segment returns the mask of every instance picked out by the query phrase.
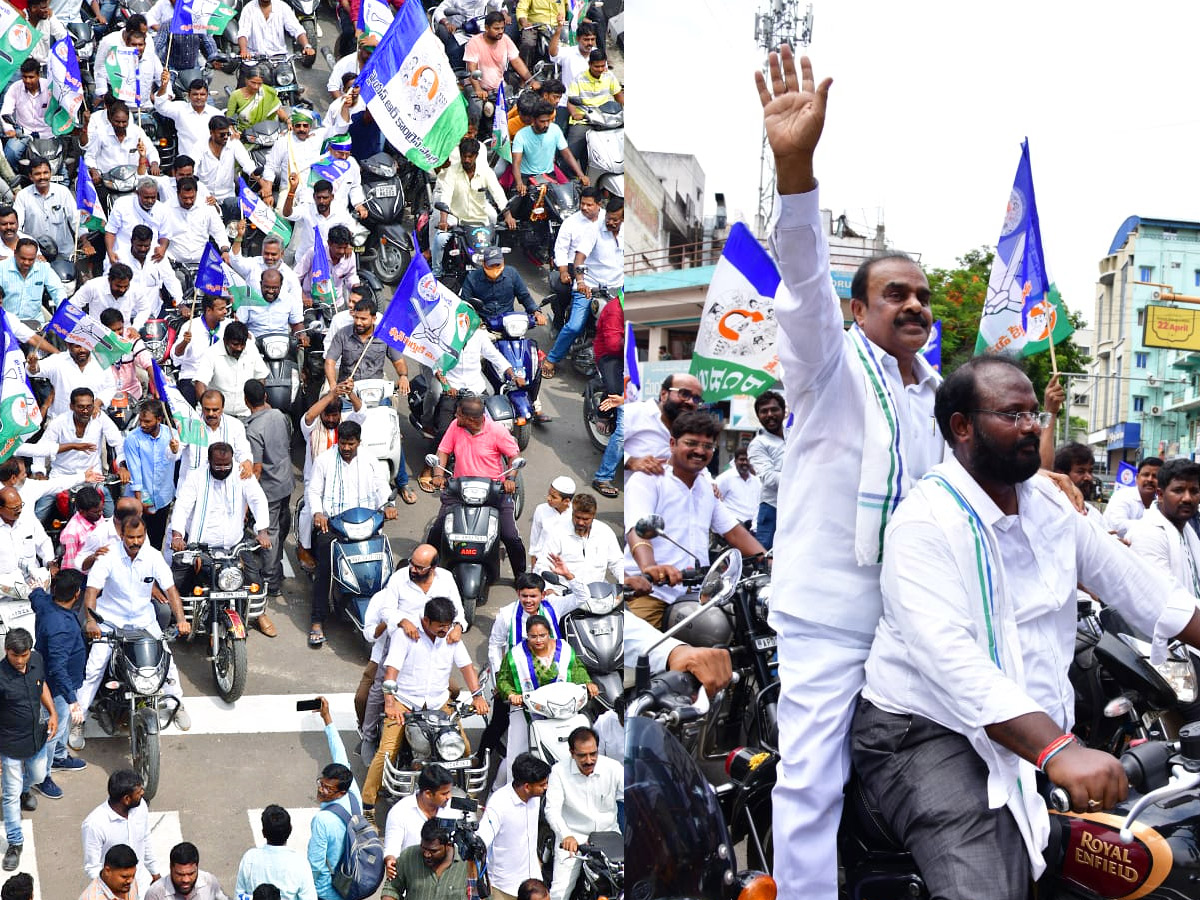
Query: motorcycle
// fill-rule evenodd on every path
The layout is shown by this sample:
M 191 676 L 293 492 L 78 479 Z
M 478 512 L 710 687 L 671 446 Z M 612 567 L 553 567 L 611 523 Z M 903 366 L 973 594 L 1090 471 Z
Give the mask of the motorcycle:
M 145 629 L 121 626 L 109 631 L 95 640 L 110 644 L 112 650 L 107 673 L 93 702 L 92 710 L 102 729 L 111 737 L 120 727 L 128 727 L 133 768 L 141 776 L 147 801 L 155 797 L 160 777 L 160 731 L 171 724 L 180 705 L 178 700 L 165 694 L 163 690 L 170 669 L 171 655 L 168 645 L 175 635 L 167 634 L 157 639 Z M 93 613 L 93 617 L 102 624 L 101 618 Z
M 485 367 L 485 372 L 495 392 L 485 401 L 489 407 L 497 406 L 493 419 L 499 416 L 512 433 L 521 451 L 527 448 L 530 439 L 534 414 L 531 394 L 535 392 L 541 380 L 538 348 L 536 342 L 526 336 L 529 329 L 536 324 L 534 317 L 523 311 L 515 311 L 487 319 L 488 329 L 502 336 L 495 341 L 495 346 L 512 367 L 514 378 L 502 381 L 503 373 L 494 372 L 491 366 Z M 519 386 L 514 379 L 521 378 L 526 382 L 524 386 Z
M 486 603 L 489 585 L 499 578 L 499 505 L 503 480 L 524 467 L 526 461 L 520 457 L 513 459 L 510 468 L 497 479 L 469 476 L 457 477 L 441 468 L 436 454 L 428 454 L 424 462 L 433 471 L 441 470 L 447 474 L 446 491 L 461 502 L 446 516 L 439 552 L 442 566 L 451 570 L 461 596 L 465 617 L 469 625 L 473 624 L 477 605 Z M 518 477 L 518 494 L 523 496 L 523 483 Z
M 258 549 L 258 541 L 244 541 L 229 551 L 199 543 L 189 544 L 186 549 L 175 554 L 175 559 L 194 568 L 198 576 L 197 585 L 190 594 L 180 594 L 184 611 L 192 628 L 191 636 L 209 638 L 209 654 L 215 686 L 222 700 L 231 704 L 243 695 L 248 673 L 248 661 L 246 643 L 246 623 L 266 610 L 266 595 L 263 585 L 256 583 L 247 584 L 240 556 L 244 551 Z
M 405 190 L 396 159 L 382 151 L 361 162 L 362 184 L 368 214 L 363 223 L 370 232 L 361 250 L 361 267 L 373 272 L 381 282 L 392 283 L 399 281 L 412 258 L 414 250 L 410 231 L 411 225 L 405 206 Z
M 624 898 L 624 868 L 625 846 L 624 835 L 619 832 L 597 832 L 589 835 L 586 843 L 580 844 L 578 849 L 581 865 L 576 885 L 570 900 L 599 900 L 603 898 Z
M 582 410 L 584 422 L 584 429 L 593 447 L 599 450 L 605 449 L 616 429 L 616 410 L 601 411 L 600 405 L 608 395 L 602 376 L 597 369 L 588 380 L 583 390 Z
M 463 223 L 459 222 L 450 227 L 450 237 L 443 250 L 442 275 L 439 280 L 454 293 L 459 293 L 467 275 L 473 265 L 478 265 L 484 250 L 496 243 L 497 226 L 492 223 Z M 436 210 L 450 214 L 450 208 L 440 201 L 434 205 Z
M 518 220 L 518 237 L 527 254 L 536 265 L 545 265 L 551 262 L 555 243 L 561 222 L 579 209 L 579 193 L 578 184 L 572 180 L 561 185 L 543 174 L 527 178 L 528 194 L 533 198 L 527 220 Z M 506 208 L 510 212 L 519 204 L 520 196 L 515 194 Z
M 243 144 L 258 168 L 265 166 L 266 160 L 274 146 L 280 139 L 286 140 L 288 132 L 286 126 L 275 117 L 248 127 L 240 133 Z
M 583 107 L 584 119 L 590 130 L 586 133 L 587 161 L 580 160 L 581 166 L 586 162 L 586 172 L 591 183 L 608 196 L 624 197 L 623 182 L 624 164 L 623 107 L 613 99 L 597 107 Z
M 392 553 L 389 539 L 382 532 L 384 517 L 382 511 L 360 507 L 347 510 L 329 519 L 329 528 L 337 535 L 331 546 L 331 569 L 330 599 L 332 608 L 350 619 L 357 630 L 361 631 L 367 607 L 372 596 L 382 590 L 393 569 Z
M 294 106 L 300 103 L 305 90 L 298 82 L 295 64 L 296 60 L 306 56 L 301 52 L 286 54 L 280 54 L 268 56 L 254 56 L 239 61 L 241 66 L 258 66 L 264 75 L 264 83 L 275 88 L 281 104 L 287 107 Z M 236 74 L 239 64 L 235 63 L 230 66 L 231 74 Z
M 44 529 L 57 548 L 59 534 L 74 515 L 76 511 L 75 503 L 78 492 L 85 486 L 95 487 L 103 495 L 105 491 L 111 492 L 114 487 L 121 484 L 119 475 L 112 474 L 105 477 L 101 482 L 91 483 L 83 481 L 67 489 L 61 490 L 55 494 L 53 503 L 41 520 Z
M 104 199 L 106 212 L 111 213 L 113 205 L 123 196 L 133 194 L 137 179 L 137 167 L 133 165 L 121 165 L 113 168 L 101 175 L 101 182 L 106 192 Z
M 416 791 L 418 777 L 423 766 L 435 763 L 449 770 L 454 775 L 456 787 L 471 799 L 479 800 L 487 785 L 490 754 L 485 752 L 481 765 L 475 765 L 460 731 L 460 721 L 476 714 L 470 703 L 456 704 L 453 714 L 439 709 L 423 709 L 410 711 L 404 715 L 405 741 L 395 760 L 385 758 L 382 780 L 383 789 L 397 799 L 410 795 Z M 394 681 L 384 681 L 384 693 L 393 693 L 396 685 Z
M 37 137 L 13 122 L 10 117 L 4 117 L 5 126 L 12 129 L 19 139 L 27 141 L 25 151 L 17 162 L 16 173 L 24 185 L 32 185 L 30 174 L 32 160 L 38 158 L 46 160 L 50 166 L 52 182 L 70 185 L 70 177 L 67 165 L 78 160 L 67 158 L 65 139 L 53 136 Z
M 289 5 L 303 28 L 309 45 L 316 49 L 318 40 L 323 33 L 317 19 L 319 0 L 288 0 Z M 310 56 L 300 53 L 300 65 L 307 69 L 311 69 L 316 59 L 316 53 Z
M 300 386 L 300 369 L 296 359 L 298 345 L 293 334 L 288 332 L 267 332 L 256 337 L 258 349 L 269 370 L 265 383 L 268 402 L 272 407 L 285 413 L 291 420 L 295 415 L 304 412 L 299 408 Z
M 590 314 L 584 327 L 576 337 L 568 351 L 572 366 L 579 375 L 586 379 L 591 379 L 597 372 L 594 355 L 594 346 L 596 323 L 601 312 L 613 296 L 606 284 L 591 288 Z M 587 271 L 585 266 L 580 266 L 576 268 L 577 275 Z
M 588 585 L 589 600 L 563 617 L 560 624 L 563 637 L 570 645 L 600 690 L 598 697 L 607 708 L 614 709 L 620 705 L 623 689 L 623 627 L 624 619 L 621 596 L 616 585 L 608 582 L 595 582 Z M 554 572 L 541 574 L 547 582 L 556 583 L 562 581 Z

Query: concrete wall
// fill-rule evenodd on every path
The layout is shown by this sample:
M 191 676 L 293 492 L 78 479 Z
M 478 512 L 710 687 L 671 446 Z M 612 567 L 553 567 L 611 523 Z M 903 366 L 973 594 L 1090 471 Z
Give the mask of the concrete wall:
M 651 253 L 663 248 L 662 210 L 665 193 L 661 182 L 631 140 L 626 137 L 626 167 L 624 175 L 625 191 L 625 234 L 627 263 L 641 253 Z

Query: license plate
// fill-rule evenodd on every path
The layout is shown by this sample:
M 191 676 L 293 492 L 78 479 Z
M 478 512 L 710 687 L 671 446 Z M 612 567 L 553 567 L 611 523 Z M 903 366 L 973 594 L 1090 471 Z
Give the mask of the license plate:
M 470 758 L 466 758 L 454 761 L 438 763 L 443 767 L 447 769 L 453 770 L 469 768 L 472 762 Z
M 360 563 L 382 561 L 385 555 L 376 553 L 370 554 L 350 555 L 343 557 L 349 564 L 356 564 Z
M 208 599 L 219 600 L 240 599 L 244 594 L 244 592 L 213 592 L 208 595 Z
M 777 636 L 775 635 L 754 638 L 754 646 L 756 650 L 762 650 L 773 649 L 777 647 Z
M 391 198 L 397 196 L 397 189 L 396 185 L 386 184 L 382 184 L 374 187 L 373 192 L 376 197 L 387 197 Z

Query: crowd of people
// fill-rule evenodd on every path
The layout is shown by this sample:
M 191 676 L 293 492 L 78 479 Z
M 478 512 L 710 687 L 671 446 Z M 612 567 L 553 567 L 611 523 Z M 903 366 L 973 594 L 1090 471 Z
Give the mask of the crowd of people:
M 323 647 L 330 618 L 330 519 L 353 507 L 381 508 L 386 519 L 445 485 L 443 470 L 427 467 L 411 482 L 403 452 L 394 476 L 363 450 L 364 404 L 355 385 L 383 377 L 408 395 L 412 361 L 374 337 L 381 300 L 358 273 L 352 233 L 369 217 L 358 161 L 387 146 L 352 84 L 382 35 L 355 31 L 359 2 L 338 4 L 344 54 L 329 73 L 327 109 L 285 105 L 258 58 L 316 51 L 288 4 L 247 0 L 236 19 L 239 80 L 220 109 L 201 78 L 177 100 L 173 74 L 219 57 L 211 36 L 169 33 L 176 4 L 160 0 L 145 14 L 117 14 L 117 4 L 30 1 L 23 12 L 44 36 L 0 104 L 6 137 L 0 176 L 17 189 L 12 206 L 0 206 L 0 279 L 4 323 L 24 348 L 43 423 L 0 467 L 0 586 L 8 596 L 29 596 L 37 631 L 10 627 L 0 667 L 0 728 L 7 873 L 22 865 L 22 813 L 63 795 L 62 775 L 86 767 L 84 727 L 109 664 L 110 644 L 94 639 L 113 628 L 192 631 L 182 600 L 197 584 L 197 569 L 177 553 L 196 545 L 229 550 L 242 543 L 246 582 L 263 585 L 245 616 L 264 637 L 275 638 L 295 493 L 302 489 L 296 557 L 313 578 L 308 646 Z M 578 869 L 577 849 L 593 831 L 616 831 L 622 772 L 591 727 L 570 734 L 570 757 L 553 765 L 526 751 L 522 692 L 561 679 L 595 686 L 563 638 L 560 619 L 586 598 L 588 582 L 618 578 L 620 551 L 613 529 L 596 520 L 597 500 L 564 475 L 555 479 L 527 549 L 514 520 L 512 478 L 503 481 L 500 535 L 517 587 L 486 647 L 501 689 L 486 698 L 461 636 L 467 625 L 455 580 L 439 563 L 442 518 L 455 504 L 445 496 L 433 531 L 371 601 L 363 633 L 372 653 L 354 700 L 366 773 L 360 789 L 325 699 L 320 707 L 332 761 L 321 770 L 307 853 L 287 849 L 291 816 L 278 804 L 263 809 L 261 845 L 245 852 L 233 888 L 239 898 L 333 898 L 351 815 L 373 822 L 384 762 L 398 751 L 406 711 L 450 705 L 451 670 L 459 670 L 478 714 L 493 713 L 483 742 L 494 754 L 507 734 L 509 750 L 479 821 L 495 897 L 567 897 Z M 432 185 L 431 240 L 416 247 L 441 276 L 447 235 L 457 225 L 530 217 L 532 181 L 574 175 L 583 198 L 552 249 L 559 354 L 540 373 L 547 378 L 588 322 L 594 288 L 620 288 L 623 210 L 620 198 L 603 196 L 587 179 L 584 110 L 624 96 L 607 63 L 602 9 L 568 27 L 566 4 L 533 0 L 508 5 L 447 0 L 431 12 L 431 26 L 464 74 L 471 125 Z M 225 897 L 194 844 L 183 841 L 162 861 L 153 854 L 140 775 L 124 768 L 109 775 L 108 797 L 82 823 L 85 898 Z M 424 430 L 443 467 L 454 454 L 457 473 L 498 479 L 519 452 L 512 434 L 485 413 L 490 376 L 524 381 L 479 329 L 452 365 L 426 373 L 437 384 Z M 429 764 L 415 791 L 376 823 L 386 849 L 385 897 L 465 896 L 477 870 L 457 856 L 447 824 L 452 772 Z M 62 139 L 79 147 L 79 174 L 97 193 L 96 210 L 80 209 L 76 187 L 48 160 L 31 155 L 29 139 L 48 136 L 48 47 L 86 16 L 102 32 L 77 130 Z M 319 241 L 329 261 L 334 306 L 315 403 L 290 415 L 269 403 L 259 336 L 282 331 L 307 347 Z M 459 292 L 485 319 L 521 308 L 548 324 L 521 276 L 494 247 L 472 264 Z M 81 344 L 47 339 L 43 328 L 66 299 L 132 347 L 115 362 Z M 509 70 L 519 79 L 506 126 L 513 162 L 489 166 L 496 95 Z M 255 233 L 238 199 L 241 179 L 291 227 L 291 239 Z M 166 359 L 157 360 L 140 331 L 167 310 L 183 320 Z M 137 54 L 136 99 L 122 99 L 105 66 L 111 51 Z M 262 163 L 240 141 L 243 130 L 275 118 L 286 132 Z M 536 843 L 542 795 L 559 853 L 546 883 Z M 224 290 L 189 283 L 209 246 L 217 249 L 228 279 Z M 191 718 L 174 662 L 165 685 L 174 726 L 189 731 Z M 609 304 L 597 357 L 620 359 L 620 303 Z M 615 498 L 619 430 L 592 484 L 597 494 Z M 152 115 L 176 143 L 170 165 L 142 126 Z M 135 190 L 120 197 L 104 177 L 121 164 L 136 168 Z M 78 245 L 77 290 L 49 251 Z M 54 539 L 44 529 L 65 489 L 74 504 Z M 21 873 L 4 884 L 5 900 L 29 897 L 33 882 Z M 107 412 L 127 397 L 135 421 L 123 430 Z M 179 428 L 177 399 L 196 409 L 195 434 Z M 291 462 L 293 423 L 304 444 L 302 480 Z M 529 39 L 539 27 L 551 33 L 546 58 Z M 605 379 L 614 409 L 623 393 L 619 374 Z M 554 572 L 565 587 L 555 595 L 537 572 Z M 83 225 L 92 214 L 105 221 L 91 236 Z M 232 287 L 240 284 L 261 302 L 245 303 Z M 535 421 L 551 423 L 538 401 Z

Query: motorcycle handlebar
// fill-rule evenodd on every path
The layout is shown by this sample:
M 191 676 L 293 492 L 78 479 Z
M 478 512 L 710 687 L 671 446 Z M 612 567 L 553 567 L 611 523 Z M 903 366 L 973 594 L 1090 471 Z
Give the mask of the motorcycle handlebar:
M 1127 752 L 1120 757 L 1120 762 L 1132 789 L 1144 794 L 1147 784 L 1147 778 L 1151 773 L 1145 772 L 1146 764 L 1151 760 L 1141 760 L 1137 754 Z M 1071 811 L 1071 803 L 1069 794 L 1064 788 L 1055 786 L 1050 790 L 1048 798 L 1049 805 L 1057 812 L 1064 813 Z M 1161 744 L 1165 751 L 1169 754 L 1169 745 Z

